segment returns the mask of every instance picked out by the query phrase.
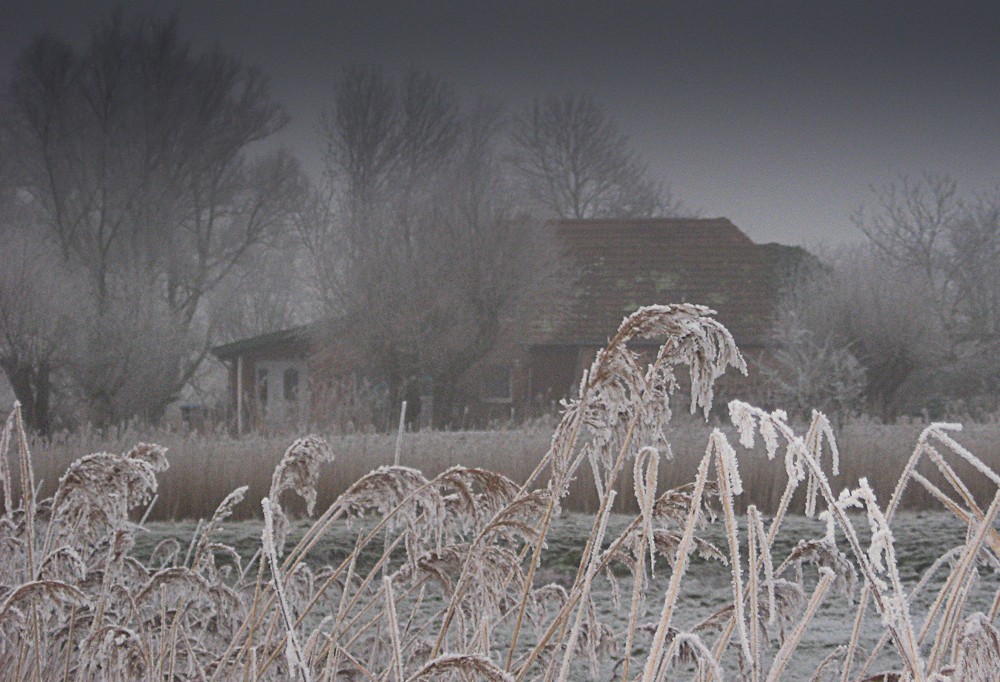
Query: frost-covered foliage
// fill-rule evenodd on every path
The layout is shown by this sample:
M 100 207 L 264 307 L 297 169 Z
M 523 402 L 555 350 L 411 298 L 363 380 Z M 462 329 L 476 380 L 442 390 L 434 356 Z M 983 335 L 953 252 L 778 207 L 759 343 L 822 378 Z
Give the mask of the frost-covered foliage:
M 786 296 L 774 322 L 771 335 L 776 350 L 759 366 L 773 401 L 807 420 L 812 409 L 817 409 L 841 419 L 857 411 L 862 405 L 862 397 L 866 384 L 865 368 L 849 349 L 849 344 L 836 338 L 834 334 L 807 327 L 801 311 L 797 309 L 805 295 L 799 290 Z
M 675 364 L 690 365 L 692 409 L 710 407 L 713 382 L 726 366 L 744 366 L 730 334 L 699 305 L 646 307 L 625 320 L 608 347 L 599 353 L 534 473 L 521 483 L 483 469 L 456 466 L 432 478 L 406 466 L 380 467 L 357 481 L 322 513 L 282 558 L 286 524 L 280 498 L 290 489 L 304 499 L 311 515 L 319 466 L 333 462 L 328 446 L 315 436 L 296 440 L 283 457 L 261 506 L 265 517 L 260 549 L 250 558 L 222 542 L 221 530 L 248 490 L 234 489 L 185 547 L 171 538 L 140 562 L 132 545 L 167 459 L 161 447 L 141 445 L 122 455 L 103 453 L 83 457 L 69 468 L 52 499 L 36 500 L 32 463 L 17 407 L 0 436 L 0 480 L 4 497 L 0 536 L 0 680 L 543 680 L 786 679 L 791 661 L 810 655 L 798 646 L 823 606 L 833 597 L 855 605 L 855 626 L 844 628 L 828 657 L 811 665 L 814 680 L 994 680 L 1000 670 L 998 611 L 1000 477 L 951 437 L 956 425 L 934 424 L 924 430 L 892 496 L 882 504 L 864 478 L 835 494 L 838 454 L 829 420 L 815 412 L 805 434 L 795 433 L 785 416 L 733 400 L 728 408 L 742 448 L 763 439 L 765 454 L 752 467 L 783 467 L 787 483 L 776 514 L 768 519 L 751 504 L 742 519 L 735 504 L 748 484 L 745 457 L 719 428 L 712 431 L 693 482 L 671 490 L 657 491 L 658 470 L 670 466 L 669 423 Z M 923 486 L 968 527 L 913 586 L 901 577 L 892 520 L 909 483 Z M 553 584 L 537 573 L 562 496 L 587 462 L 601 501 L 575 570 Z M 677 617 L 686 576 L 718 568 L 729 576 L 729 596 L 693 621 Z M 781 542 L 783 522 L 797 505 L 815 519 L 819 537 L 790 546 Z M 318 555 L 317 545 L 331 528 L 348 523 L 357 537 L 348 556 Z M 990 505 L 981 507 L 949 462 L 957 457 L 996 489 Z M 872 602 L 887 634 L 874 647 L 862 652 L 859 635 Z M 615 498 L 634 495 L 639 511 L 624 528 L 608 524 Z M 627 346 L 637 336 L 664 343 L 646 367 Z M 924 458 L 940 471 L 953 490 L 946 493 L 917 471 Z M 607 580 L 621 617 L 610 619 L 598 595 Z M 988 609 L 974 610 L 970 594 L 985 589 L 993 596 Z M 724 540 L 713 544 L 703 529 L 721 522 Z M 894 660 L 893 668 L 874 675 L 873 664 Z

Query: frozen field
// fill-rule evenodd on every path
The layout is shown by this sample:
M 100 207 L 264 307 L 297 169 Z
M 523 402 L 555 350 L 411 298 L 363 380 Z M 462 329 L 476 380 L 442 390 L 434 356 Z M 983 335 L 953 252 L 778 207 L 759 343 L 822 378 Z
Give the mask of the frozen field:
M 965 541 L 965 526 L 945 512 L 903 512 L 896 517 L 893 526 L 900 571 L 908 594 L 939 555 Z M 857 605 L 839 592 L 829 593 L 798 647 L 784 678 L 790 680 L 808 680 L 825 657 L 849 640 Z M 690 629 L 733 601 L 729 568 L 719 563 L 695 558 L 684 580 L 675 622 L 680 630 Z M 593 524 L 593 516 L 583 514 L 566 514 L 558 520 L 550 534 L 535 584 L 560 583 L 568 587 L 580 562 L 580 553 Z M 632 581 L 623 571 L 616 576 L 622 604 L 615 606 L 610 582 L 605 575 L 595 586 L 598 619 L 616 631 L 626 628 Z M 350 527 L 341 523 L 329 532 L 311 554 L 311 564 L 317 569 L 326 564 L 336 565 L 351 553 L 358 532 L 364 524 L 355 523 Z M 773 551 L 776 564 L 786 557 L 798 541 L 822 537 L 825 527 L 821 521 L 800 516 L 786 518 Z M 195 528 L 195 523 L 152 523 L 147 534 L 137 534 L 136 556 L 143 558 L 157 543 L 170 536 L 186 544 Z M 252 556 L 260 546 L 261 524 L 254 522 L 231 523 L 218 539 L 237 548 L 246 559 Z M 641 623 L 657 620 L 671 569 L 665 561 L 658 559 L 656 576 L 647 587 Z M 997 572 L 983 573 L 971 597 L 969 611 L 988 610 L 1000 583 Z M 910 600 L 915 623 L 919 629 L 925 611 L 945 578 L 946 570 Z M 884 632 L 876 611 L 870 607 L 860 643 L 868 650 Z M 703 528 L 699 536 L 723 548 L 725 541 L 721 518 Z M 613 670 L 622 652 L 613 651 L 602 657 L 600 679 L 613 679 Z M 872 671 L 900 667 L 892 645 L 887 646 Z M 614 537 L 633 517 L 615 514 L 609 522 L 608 537 Z M 740 679 L 735 655 L 727 657 L 727 678 Z M 851 518 L 864 540 L 869 539 L 865 517 Z M 576 679 L 592 679 L 592 672 L 584 660 L 575 672 Z M 292 546 L 306 529 L 306 523 L 297 523 L 288 544 Z M 816 568 L 807 566 L 804 570 L 809 588 L 815 583 Z M 635 647 L 636 658 L 642 659 L 649 636 Z M 796 624 L 801 607 L 793 613 L 785 629 L 790 631 Z M 840 668 L 834 664 L 824 679 L 839 678 Z M 715 632 L 704 637 L 711 647 L 715 639 Z M 441 603 L 438 598 L 429 598 L 428 608 Z M 381 553 L 381 542 L 372 551 Z M 837 542 L 842 552 L 847 545 Z

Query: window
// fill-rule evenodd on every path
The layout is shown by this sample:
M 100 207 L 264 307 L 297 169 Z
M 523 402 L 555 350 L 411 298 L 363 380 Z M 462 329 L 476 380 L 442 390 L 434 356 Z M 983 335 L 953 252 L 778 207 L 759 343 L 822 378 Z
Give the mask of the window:
M 265 368 L 259 368 L 257 371 L 257 398 L 261 409 L 266 408 L 268 397 L 268 370 Z
M 296 401 L 298 396 L 299 377 L 299 373 L 298 369 L 292 368 L 287 368 L 283 374 L 283 396 L 286 401 Z
M 503 403 L 512 402 L 512 374 L 510 366 L 504 365 L 491 365 L 486 367 L 483 373 L 483 398 L 486 402 Z

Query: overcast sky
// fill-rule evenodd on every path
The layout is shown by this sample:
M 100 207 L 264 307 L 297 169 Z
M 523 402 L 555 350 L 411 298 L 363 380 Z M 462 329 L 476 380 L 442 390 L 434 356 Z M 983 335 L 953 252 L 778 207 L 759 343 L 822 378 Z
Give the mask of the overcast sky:
M 126 4 L 126 14 L 179 11 L 181 32 L 199 47 L 216 46 L 271 74 L 273 95 L 285 104 L 293 119 L 281 141 L 308 162 L 316 163 L 318 114 L 330 106 L 331 84 L 343 67 L 355 62 L 376 63 L 393 72 L 414 68 L 438 74 L 469 95 L 491 95 L 517 109 L 539 94 L 589 91 L 615 113 L 657 178 L 669 184 L 680 199 L 706 216 L 728 216 L 755 240 L 812 245 L 841 243 L 858 237 L 849 214 L 866 199 L 869 186 L 926 170 L 953 174 L 968 191 L 1000 184 L 1000 2 L 918 2 L 660 2 L 656 3 L 520 2 L 352 2 L 135 0 Z M 0 67 L 5 79 L 12 59 L 37 34 L 47 31 L 80 44 L 117 3 L 100 1 L 0 0 Z

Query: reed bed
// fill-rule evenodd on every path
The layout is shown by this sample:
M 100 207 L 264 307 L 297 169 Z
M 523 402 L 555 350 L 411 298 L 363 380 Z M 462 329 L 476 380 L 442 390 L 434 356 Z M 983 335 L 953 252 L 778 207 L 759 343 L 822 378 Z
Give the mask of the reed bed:
M 38 474 L 16 408 L 3 430 L 0 472 L 4 504 L 0 535 L 0 678 L 14 680 L 543 680 L 784 679 L 794 661 L 811 654 L 799 646 L 831 601 L 847 604 L 850 614 L 832 651 L 808 666 L 813 680 L 995 680 L 1000 670 L 998 563 L 1000 479 L 994 468 L 955 439 L 958 425 L 932 424 L 920 431 L 887 494 L 872 488 L 875 470 L 846 483 L 833 430 L 822 413 L 798 430 L 783 415 L 730 401 L 728 430 L 714 428 L 690 454 L 670 428 L 678 365 L 691 371 L 691 412 L 711 410 L 714 382 L 727 368 L 746 369 L 730 334 L 703 307 L 685 304 L 644 308 L 629 317 L 593 363 L 532 470 L 517 478 L 464 462 L 433 473 L 405 466 L 380 466 L 360 476 L 328 504 L 320 496 L 325 471 L 343 467 L 337 452 L 317 435 L 296 439 L 276 463 L 261 497 L 243 485 L 217 496 L 217 507 L 185 543 L 165 539 L 141 561 L 132 550 L 169 467 L 164 447 L 139 443 L 118 454 L 96 453 L 72 461 L 50 497 L 38 492 Z M 902 575 L 892 528 L 910 489 L 920 489 L 960 522 L 960 529 L 913 585 Z M 547 541 L 576 484 L 593 487 L 596 510 L 580 542 L 579 562 L 556 583 L 543 581 Z M 259 500 L 264 522 L 258 550 L 249 557 L 224 542 L 222 530 L 245 499 Z M 694 618 L 679 618 L 688 574 L 720 566 L 728 575 L 719 600 Z M 313 555 L 325 535 L 348 524 L 355 532 L 352 552 L 328 566 Z M 818 536 L 789 544 L 781 541 L 791 513 L 817 518 Z M 754 471 L 776 469 L 763 479 L 776 490 L 766 513 L 754 501 Z M 627 345 L 635 338 L 666 339 L 648 366 Z M 674 487 L 661 486 L 662 472 L 693 463 L 691 477 Z M 302 533 L 290 534 L 292 502 L 314 520 Z M 206 463 L 186 480 L 222 476 L 223 463 Z M 637 511 L 624 520 L 611 514 L 628 497 Z M 875 621 L 885 634 L 873 644 L 861 636 Z M 612 588 L 614 619 L 601 599 L 607 584 Z M 869 453 L 856 466 L 873 466 Z
M 159 497 L 149 516 L 152 521 L 196 519 L 210 517 L 219 501 L 237 485 L 249 485 L 247 500 L 259 500 L 267 494 L 273 470 L 295 435 L 248 435 L 238 439 L 222 433 L 206 434 L 162 429 L 143 432 L 133 427 L 108 433 L 82 432 L 29 443 L 43 497 L 51 496 L 64 470 L 84 452 L 123 452 L 144 439 L 166 447 L 171 467 L 159 475 Z M 399 461 L 432 477 L 455 465 L 488 469 L 523 484 L 549 448 L 552 427 L 528 426 L 510 430 L 445 432 L 425 431 L 403 433 Z M 843 487 L 866 476 L 879 499 L 888 499 L 925 425 L 851 422 L 834 432 L 840 451 L 840 475 L 831 480 Z M 335 455 L 336 465 L 321 470 L 318 486 L 318 505 L 325 509 L 355 481 L 374 468 L 393 463 L 397 434 L 372 433 L 319 433 Z M 658 488 L 665 491 L 693 480 L 711 428 L 705 421 L 683 413 L 675 416 L 667 430 L 674 458 L 658 470 Z M 742 470 L 746 491 L 735 502 L 741 512 L 751 503 L 764 513 L 775 512 L 787 481 L 782 467 L 760 465 L 763 449 L 759 442 Z M 995 471 L 1000 470 L 1000 423 L 969 424 L 953 436 Z M 570 511 L 595 513 L 601 504 L 591 476 L 583 475 L 572 481 L 561 506 Z M 989 479 L 975 476 L 972 466 L 964 460 L 956 464 L 958 473 L 980 504 L 987 504 L 993 488 Z M 912 510 L 939 509 L 940 505 L 924 487 L 908 487 L 901 508 Z M 234 519 L 262 518 L 260 506 L 246 502 L 234 509 Z M 615 503 L 615 512 L 637 512 L 634 496 L 620 494 Z M 940 486 L 946 484 L 935 466 L 923 461 L 918 470 Z M 722 421 L 717 425 L 731 441 L 736 439 L 736 429 Z M 623 490 L 631 489 L 631 469 L 623 473 Z M 796 424 L 795 429 L 805 430 L 809 424 Z

